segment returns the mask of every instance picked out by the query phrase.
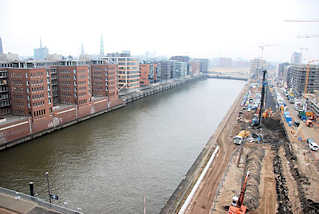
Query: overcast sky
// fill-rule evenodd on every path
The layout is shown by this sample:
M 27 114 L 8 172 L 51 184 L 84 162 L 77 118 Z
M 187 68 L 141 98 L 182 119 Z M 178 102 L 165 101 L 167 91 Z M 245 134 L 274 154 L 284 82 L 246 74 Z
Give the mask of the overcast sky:
M 82 42 L 86 53 L 91 54 L 99 53 L 100 36 L 103 32 L 105 52 L 112 52 L 124 50 L 131 50 L 132 54 L 143 54 L 148 51 L 157 55 L 189 55 L 193 57 L 239 57 L 249 59 L 260 55 L 259 44 L 276 44 L 277 46 L 265 48 L 264 57 L 269 60 L 289 60 L 293 51 L 300 51 L 300 48 L 309 48 L 305 53 L 307 59 L 319 58 L 319 38 L 305 39 L 296 39 L 297 35 L 310 34 L 319 34 L 319 22 L 305 23 L 288 23 L 283 20 L 288 19 L 318 18 L 319 12 L 319 0 L 163 0 L 87 0 L 0 0 L 0 35 L 3 41 L 4 51 L 17 53 L 23 56 L 33 55 L 33 48 L 39 47 L 40 36 L 44 45 L 48 47 L 50 53 L 69 54 L 79 56 Z

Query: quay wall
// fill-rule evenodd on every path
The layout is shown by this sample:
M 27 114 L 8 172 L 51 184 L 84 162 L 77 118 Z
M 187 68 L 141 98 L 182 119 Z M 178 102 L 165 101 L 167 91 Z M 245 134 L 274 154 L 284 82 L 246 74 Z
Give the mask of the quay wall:
M 157 94 L 193 81 L 205 79 L 207 78 L 199 75 L 191 78 L 181 80 L 177 80 L 159 84 L 157 85 L 140 89 L 132 93 L 123 95 L 118 99 L 107 100 L 106 98 L 98 100 L 95 100 L 88 104 L 75 106 L 75 105 L 65 107 L 54 111 L 50 116 L 37 119 L 33 119 L 30 117 L 25 117 L 12 123 L 0 124 L 0 151 L 31 140 L 41 136 L 52 132 L 72 125 L 97 116 L 126 106 L 127 104 L 151 95 Z
M 143 98 L 144 97 L 154 95 L 160 93 L 164 92 L 162 91 L 167 91 L 173 88 L 179 87 L 180 86 L 194 81 L 207 79 L 207 77 L 205 76 L 199 75 L 191 78 L 187 78 L 179 80 L 170 81 L 156 85 L 151 86 L 153 87 L 148 87 L 142 88 L 135 92 L 126 94 L 125 95 L 121 95 L 121 97 L 126 104 L 130 103 Z

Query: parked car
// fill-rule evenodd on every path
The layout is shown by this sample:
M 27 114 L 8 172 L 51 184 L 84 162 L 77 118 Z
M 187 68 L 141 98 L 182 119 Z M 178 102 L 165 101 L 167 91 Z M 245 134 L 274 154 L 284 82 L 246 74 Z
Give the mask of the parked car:
M 316 151 L 319 149 L 319 147 L 312 138 L 308 138 L 307 141 L 308 145 L 311 150 Z

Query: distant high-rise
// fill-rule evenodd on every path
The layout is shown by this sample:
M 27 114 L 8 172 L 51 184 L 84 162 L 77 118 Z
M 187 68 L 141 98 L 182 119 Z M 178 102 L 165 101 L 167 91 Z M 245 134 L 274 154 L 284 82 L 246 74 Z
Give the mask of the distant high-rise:
M 291 64 L 302 64 L 302 53 L 298 52 L 294 52 L 291 57 Z
M 294 93 L 298 95 L 302 95 L 305 91 L 306 81 L 307 72 L 306 74 L 307 66 L 308 65 L 302 64 L 294 64 L 288 67 L 287 76 L 287 87 L 293 89 Z M 313 93 L 318 90 L 319 90 L 319 66 L 317 65 L 310 65 L 309 67 L 309 71 L 307 87 L 307 93 Z
M 3 54 L 3 49 L 1 36 L 0 38 L 0 54 Z
M 82 42 L 81 47 L 81 54 L 82 56 L 85 55 L 84 46 Z
M 103 35 L 101 35 L 100 44 L 100 56 L 104 56 L 104 46 Z
M 42 41 L 40 38 L 40 48 L 35 48 L 34 51 L 34 59 L 39 60 L 43 60 L 47 58 L 49 53 L 49 51 L 47 47 L 42 47 Z

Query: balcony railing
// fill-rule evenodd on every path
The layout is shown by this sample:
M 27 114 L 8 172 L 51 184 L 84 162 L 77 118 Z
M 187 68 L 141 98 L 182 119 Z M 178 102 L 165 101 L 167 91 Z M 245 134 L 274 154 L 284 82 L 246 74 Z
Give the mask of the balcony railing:
M 2 104 L 1 102 L 0 106 L 1 108 L 4 107 L 9 107 L 11 105 L 8 103 Z

